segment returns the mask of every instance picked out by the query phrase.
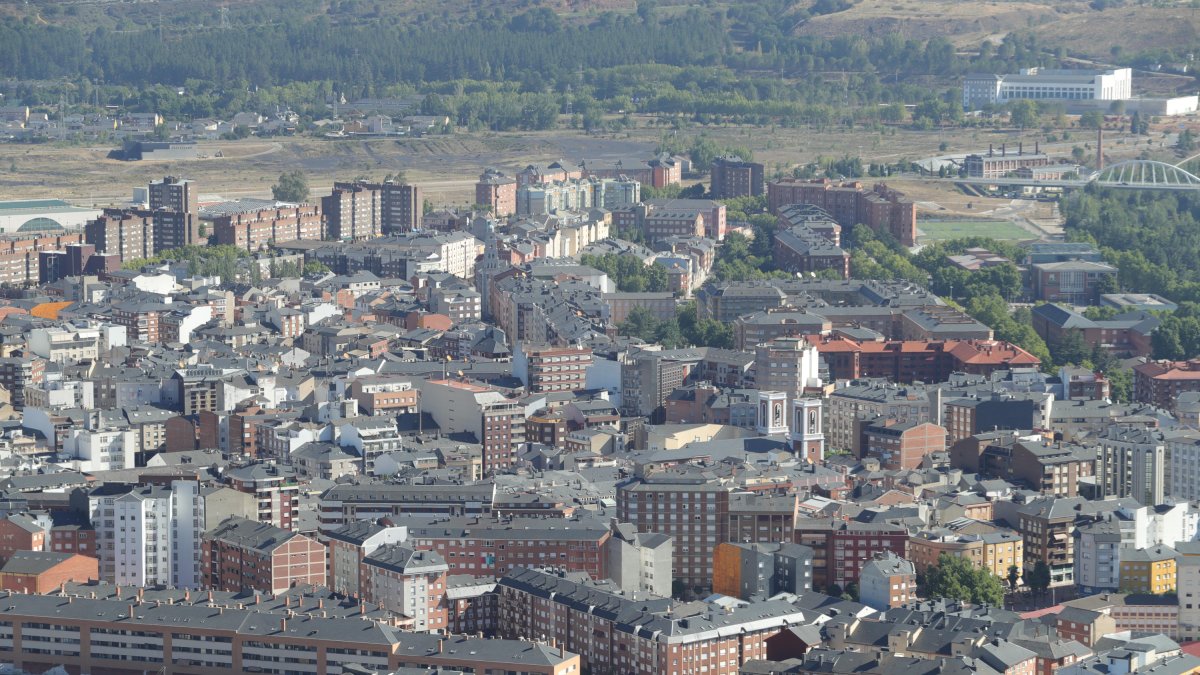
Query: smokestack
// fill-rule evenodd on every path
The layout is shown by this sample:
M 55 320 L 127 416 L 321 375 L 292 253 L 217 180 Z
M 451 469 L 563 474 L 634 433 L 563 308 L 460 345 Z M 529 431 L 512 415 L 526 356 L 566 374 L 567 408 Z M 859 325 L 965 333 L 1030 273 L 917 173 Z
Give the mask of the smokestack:
M 1097 146 L 1097 171 L 1101 171 L 1104 167 L 1103 144 L 1103 129 L 1098 127 Z
M 280 622 L 280 631 L 282 632 L 286 632 L 287 628 L 287 619 L 282 617 L 281 617 Z
M 1001 155 L 1002 157 L 1006 157 L 1006 143 L 1002 143 L 1001 148 Z
M 992 143 L 989 143 L 989 147 L 988 156 L 991 157 L 993 156 L 993 152 L 994 148 Z
M 1040 141 L 1035 141 L 1035 155 L 1040 153 Z
M 1024 155 L 1023 154 L 1023 141 L 1020 141 L 1018 145 L 1018 156 Z

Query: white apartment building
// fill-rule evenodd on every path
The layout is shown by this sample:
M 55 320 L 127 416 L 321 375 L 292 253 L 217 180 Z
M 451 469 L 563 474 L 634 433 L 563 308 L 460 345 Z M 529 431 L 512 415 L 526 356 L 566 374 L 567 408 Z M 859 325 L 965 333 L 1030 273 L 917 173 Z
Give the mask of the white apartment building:
M 1075 539 L 1075 583 L 1088 593 L 1118 590 L 1120 581 L 1119 566 L 1125 552 L 1161 545 L 1175 547 L 1181 543 L 1193 542 L 1196 538 L 1200 513 L 1187 502 L 1171 503 L 1152 506 L 1136 506 L 1128 498 L 1119 500 L 1123 503 L 1096 521 L 1077 527 L 1073 535 Z
M 96 534 L 101 579 L 112 583 L 137 586 L 167 585 L 179 588 L 196 588 L 200 585 L 201 545 L 204 529 L 204 501 L 201 496 L 199 483 L 195 481 L 173 481 L 169 488 L 160 486 L 116 487 L 110 491 L 102 488 L 89 496 L 89 511 Z
M 1071 101 L 1091 100 L 1104 101 L 1124 100 L 1132 97 L 1132 71 L 1128 68 L 1106 70 L 1025 68 L 1017 74 L 998 75 L 990 74 L 973 74 L 964 78 L 963 91 L 963 105 L 966 110 L 976 110 L 986 105 L 998 105 L 1020 99 Z
M 135 468 L 135 455 L 140 449 L 139 435 L 133 430 L 126 428 L 114 429 L 73 429 L 70 436 L 64 440 L 62 453 L 67 462 L 76 470 L 82 472 L 108 471 Z
M 29 348 L 34 354 L 51 362 L 57 363 L 72 364 L 87 360 L 96 360 L 101 353 L 114 346 L 124 346 L 126 342 L 126 330 L 124 326 L 109 325 L 75 326 L 67 324 L 62 326 L 55 326 L 33 329 L 29 335 Z
M 362 584 L 364 596 L 379 604 L 385 609 L 413 619 L 413 630 L 417 632 L 444 632 L 448 629 L 445 596 L 448 565 L 438 552 L 414 550 L 403 544 L 381 546 L 362 559 L 361 573 L 365 576 Z

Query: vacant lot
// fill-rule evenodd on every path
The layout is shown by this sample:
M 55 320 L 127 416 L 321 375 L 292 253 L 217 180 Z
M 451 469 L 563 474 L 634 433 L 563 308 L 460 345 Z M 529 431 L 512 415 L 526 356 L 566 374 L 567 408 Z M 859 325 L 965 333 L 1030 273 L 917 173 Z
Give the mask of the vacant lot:
M 971 237 L 987 237 L 1000 240 L 1022 240 L 1034 238 L 1028 231 L 1008 221 L 992 220 L 933 220 L 923 219 L 918 221 L 918 227 L 921 233 L 920 239 L 924 241 L 935 241 Z

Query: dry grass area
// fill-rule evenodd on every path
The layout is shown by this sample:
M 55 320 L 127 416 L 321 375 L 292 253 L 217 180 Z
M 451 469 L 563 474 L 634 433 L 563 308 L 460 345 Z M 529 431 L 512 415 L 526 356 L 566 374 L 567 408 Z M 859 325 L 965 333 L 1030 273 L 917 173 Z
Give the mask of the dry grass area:
M 876 35 L 898 33 L 907 39 L 925 40 L 937 36 L 946 37 L 963 49 L 974 50 L 982 39 L 999 40 L 1012 31 L 1033 31 L 1048 44 L 1064 46 L 1070 54 L 1103 60 L 1110 59 L 1112 45 L 1118 45 L 1127 53 L 1159 48 L 1164 45 L 1192 45 L 1200 34 L 1200 12 L 1181 2 L 1176 6 L 1154 7 L 1139 3 L 1097 11 L 1083 0 L 1001 0 L 964 2 L 960 0 L 858 0 L 852 9 L 815 18 L 799 27 L 797 33 L 830 37 L 849 34 Z
M 0 144 L 0 199 L 59 196 L 87 204 L 119 203 L 127 200 L 132 187 L 167 174 L 184 175 L 199 182 L 203 193 L 234 197 L 267 195 L 281 172 L 300 168 L 307 176 L 314 193 L 326 190 L 333 181 L 363 176 L 379 180 L 388 173 L 405 172 L 409 180 L 422 184 L 434 203 L 471 204 L 475 177 L 488 165 L 514 172 L 527 164 L 567 160 L 649 157 L 666 132 L 655 126 L 651 118 L 640 118 L 637 129 L 599 137 L 568 129 L 544 132 L 482 133 L 407 139 L 325 140 L 306 138 L 255 139 L 201 144 L 202 158 L 193 160 L 125 162 L 105 158 L 111 147 Z M 880 132 L 716 126 L 679 130 L 684 139 L 702 133 L 722 145 L 748 147 L 767 166 L 767 173 L 784 172 L 822 157 L 861 156 L 865 161 L 892 163 L 948 153 L 986 151 L 989 142 L 998 149 L 1003 142 L 1013 149 L 1022 141 L 1029 150 L 1036 139 L 1052 157 L 1066 159 L 1074 145 L 1086 145 L 1095 137 L 1076 130 L 1069 141 L 1049 144 L 1043 132 L 997 132 L 982 130 L 920 131 L 890 129 Z M 1133 156 L 1147 146 L 1124 143 L 1116 133 L 1107 140 L 1110 160 Z M 1156 149 L 1166 159 L 1170 151 Z
M 1082 54 L 1102 60 L 1111 58 L 1111 46 L 1118 45 L 1127 54 L 1170 46 L 1188 46 L 1196 43 L 1200 24 L 1200 10 L 1184 7 L 1129 6 L 1112 8 L 1102 12 L 1090 11 L 1063 15 L 1056 20 L 1039 25 L 1034 31 L 1049 44 L 1060 44 L 1073 54 Z
M 1068 0 L 1054 1 L 1021 0 L 988 2 L 952 0 L 859 0 L 852 9 L 814 18 L 797 29 L 797 34 L 832 36 L 854 34 L 881 36 L 895 32 L 907 39 L 925 40 L 937 36 L 945 37 L 963 47 L 976 47 L 980 40 L 1016 30 L 1026 30 L 1043 22 L 1057 21 L 1063 15 L 1077 10 L 1078 3 Z

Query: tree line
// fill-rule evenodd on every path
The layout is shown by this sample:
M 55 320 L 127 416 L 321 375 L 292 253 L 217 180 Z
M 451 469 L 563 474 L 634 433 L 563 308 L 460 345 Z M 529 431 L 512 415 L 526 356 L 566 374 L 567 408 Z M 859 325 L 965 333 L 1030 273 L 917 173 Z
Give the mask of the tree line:
M 10 19 L 0 23 L 0 77 L 23 81 L 14 97 L 24 102 L 54 104 L 63 92 L 43 85 L 50 80 L 67 81 L 76 102 L 94 101 L 100 92 L 108 103 L 181 116 L 206 117 L 282 103 L 293 107 L 322 106 L 337 96 L 354 98 L 396 95 L 401 90 L 431 94 L 425 112 L 449 115 L 464 127 L 473 123 L 495 129 L 548 128 L 557 114 L 578 114 L 584 127 L 596 126 L 602 112 L 619 110 L 693 116 L 715 115 L 748 121 L 822 126 L 843 121 L 845 109 L 862 107 L 851 119 L 864 115 L 881 120 L 898 109 L 874 104 L 903 102 L 920 103 L 922 119 L 954 119 L 956 92 L 931 93 L 929 78 L 955 78 L 971 70 L 1005 70 L 1032 65 L 1055 65 L 1057 57 L 1033 36 L 1012 34 L 974 57 L 958 53 L 945 39 L 913 40 L 895 34 L 824 37 L 790 35 L 797 18 L 781 0 L 755 0 L 724 10 L 694 8 L 664 19 L 649 11 L 633 16 L 606 12 L 588 23 L 568 24 L 544 7 L 507 17 L 492 11 L 460 25 L 434 19 L 419 28 L 397 22 L 353 20 L 349 16 L 281 17 L 258 25 L 238 23 L 229 28 L 117 31 L 48 25 Z

